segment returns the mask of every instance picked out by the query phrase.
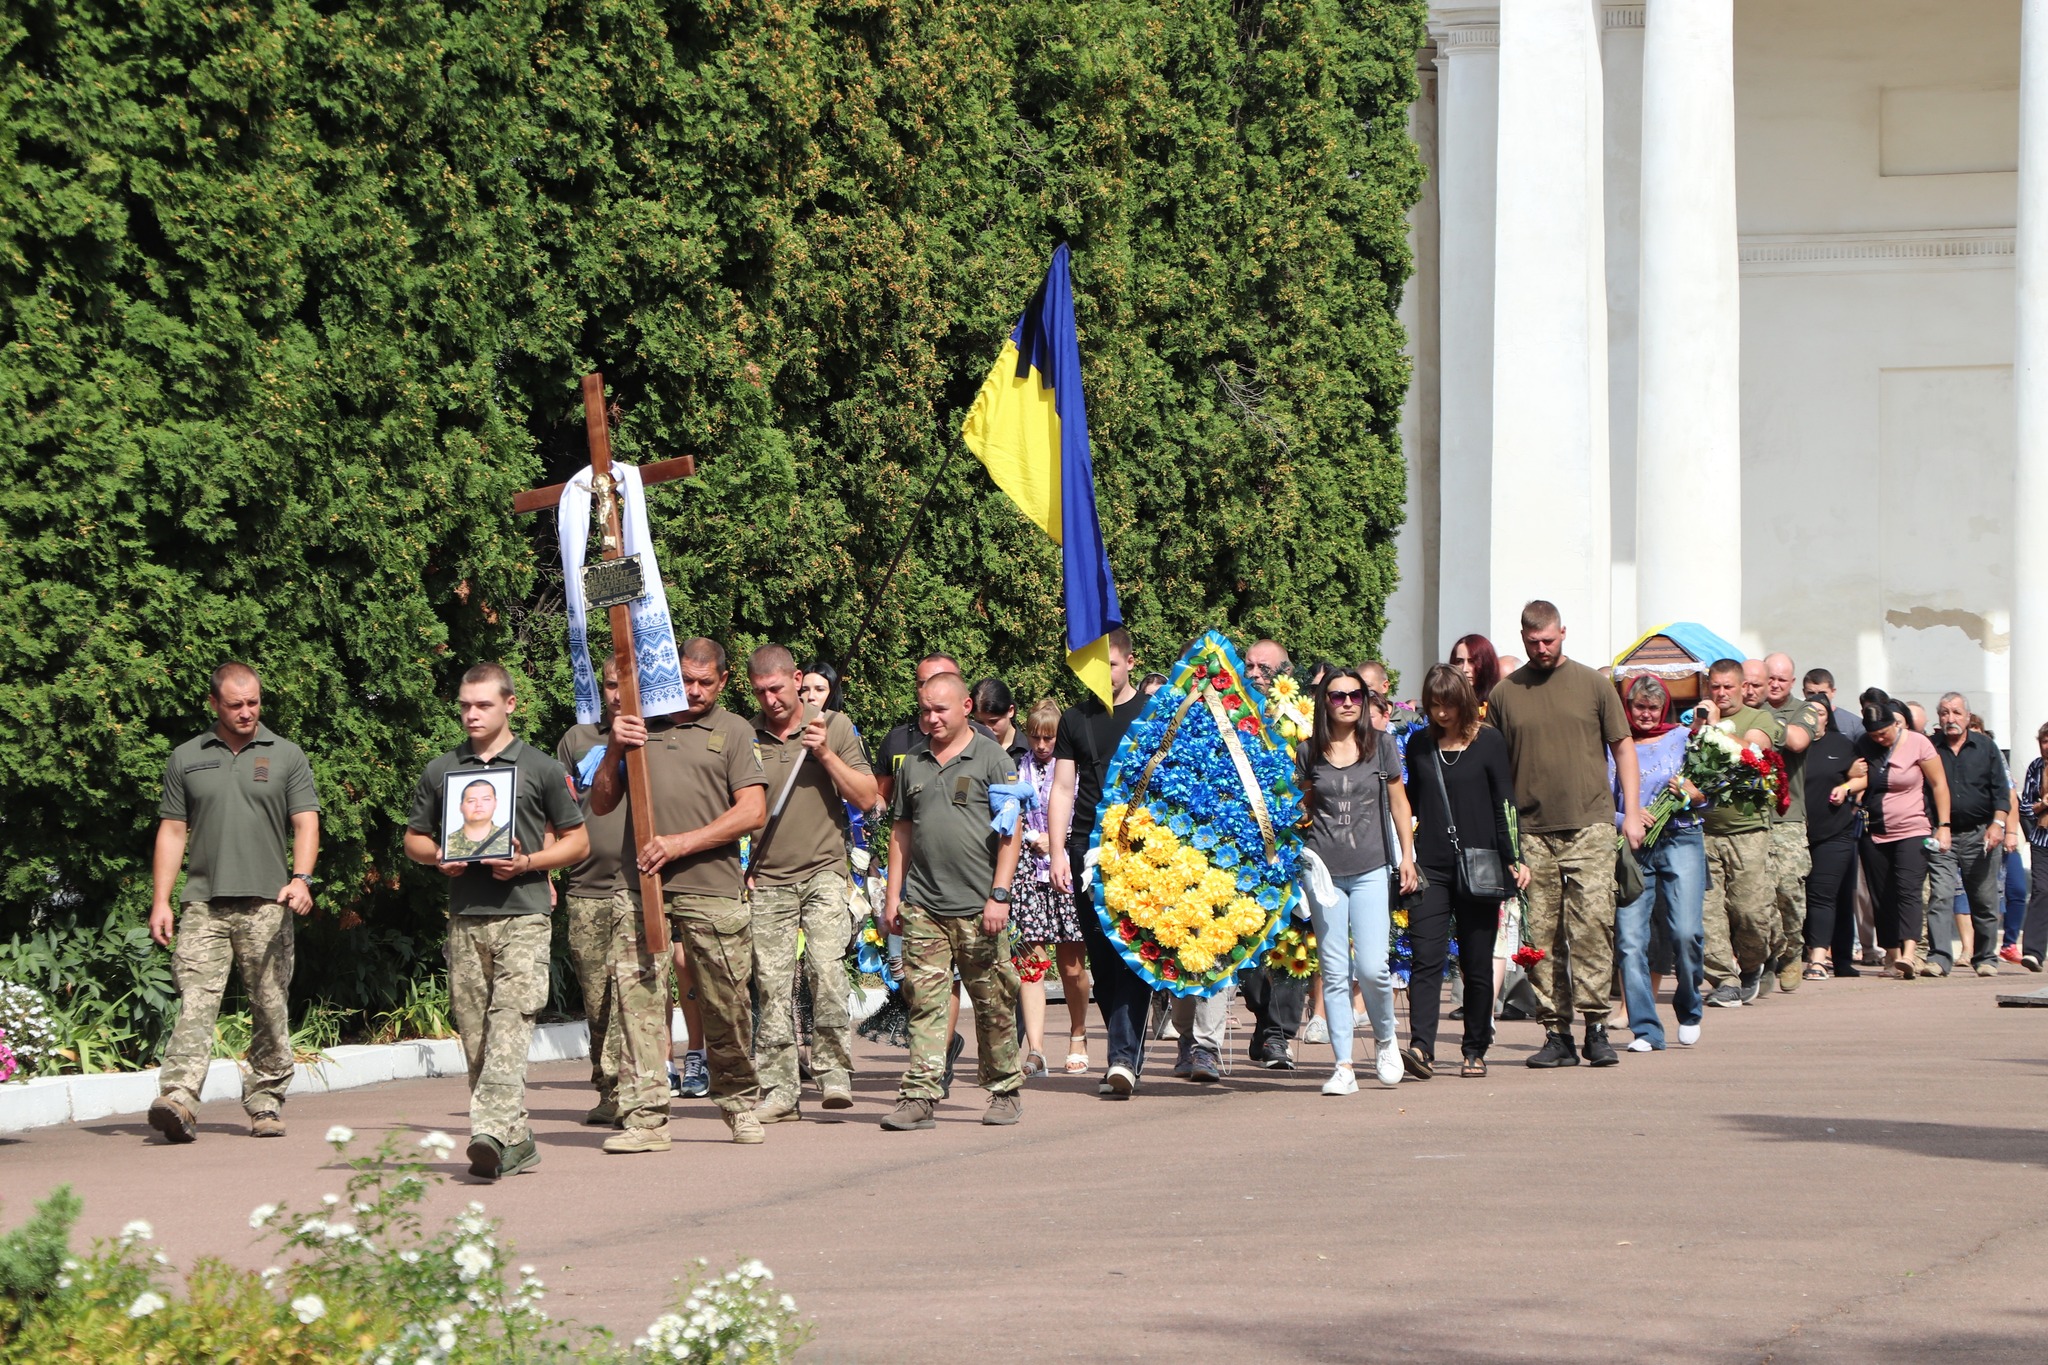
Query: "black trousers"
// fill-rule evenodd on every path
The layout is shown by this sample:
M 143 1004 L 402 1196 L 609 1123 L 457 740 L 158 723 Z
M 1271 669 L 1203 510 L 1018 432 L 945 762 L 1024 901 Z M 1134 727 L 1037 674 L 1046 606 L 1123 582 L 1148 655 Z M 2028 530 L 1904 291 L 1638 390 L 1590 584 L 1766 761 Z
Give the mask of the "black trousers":
M 1861 859 L 1874 904 L 1875 930 L 1880 947 L 1895 949 L 1908 942 L 1918 942 L 1924 916 L 1924 898 L 1927 873 L 1927 852 L 1919 836 L 1879 842 L 1865 836 L 1861 843 Z
M 1153 990 L 1125 961 L 1108 937 L 1094 908 L 1092 893 L 1077 886 L 1073 892 L 1093 980 L 1093 991 L 1108 1035 L 1108 1066 L 1125 1065 L 1135 1074 L 1142 1074 L 1145 1028 Z M 1083 866 L 1080 855 L 1072 857 L 1072 867 Z
M 1500 903 L 1469 898 L 1456 888 L 1452 869 L 1423 869 L 1428 883 L 1410 917 L 1409 928 L 1413 958 L 1409 988 L 1411 1045 L 1434 1060 L 1450 931 L 1455 923 L 1463 988 L 1463 1055 L 1484 1056 L 1493 1038 L 1493 957 L 1498 931 Z
M 2022 955 L 2033 957 L 2037 962 L 2048 961 L 2048 849 L 2033 846 L 2028 849 L 2030 893 L 2022 930 Z
M 1851 831 L 1810 845 L 1811 869 L 1807 882 L 1807 916 L 1803 941 L 1808 949 L 1829 948 L 1837 971 L 1852 964 L 1856 932 L 1855 904 L 1858 866 L 1858 841 Z
M 1254 1016 L 1254 1028 L 1249 1050 L 1250 1059 L 1256 1064 L 1272 1053 L 1280 1052 L 1299 1031 L 1312 979 L 1296 979 L 1283 972 L 1272 972 L 1262 962 L 1239 974 L 1239 986 L 1243 1000 Z

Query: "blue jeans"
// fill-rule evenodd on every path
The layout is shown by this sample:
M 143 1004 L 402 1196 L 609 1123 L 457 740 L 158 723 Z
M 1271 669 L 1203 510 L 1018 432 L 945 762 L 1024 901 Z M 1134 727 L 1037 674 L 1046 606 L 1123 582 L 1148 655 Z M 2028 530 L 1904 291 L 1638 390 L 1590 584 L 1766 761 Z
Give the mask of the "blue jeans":
M 1351 1000 L 1353 976 L 1360 984 L 1376 1040 L 1383 1042 L 1395 1038 L 1394 1004 L 1389 959 L 1391 924 L 1388 896 L 1388 869 L 1383 867 L 1357 876 L 1333 878 L 1339 903 L 1328 912 L 1312 903 L 1312 925 L 1318 941 L 1324 993 L 1325 1015 L 1336 1062 L 1347 1065 L 1352 1062 L 1354 1017 Z
M 1700 828 L 1667 830 L 1642 861 L 1645 884 L 1644 894 L 1617 910 L 1616 941 L 1630 1030 L 1660 1051 L 1666 1046 L 1647 959 L 1652 911 L 1658 913 L 1672 944 L 1675 962 L 1673 1007 L 1681 1024 L 1699 1024 L 1704 1005 L 1698 987 L 1703 961 L 1703 902 L 1706 885 L 1705 846 Z

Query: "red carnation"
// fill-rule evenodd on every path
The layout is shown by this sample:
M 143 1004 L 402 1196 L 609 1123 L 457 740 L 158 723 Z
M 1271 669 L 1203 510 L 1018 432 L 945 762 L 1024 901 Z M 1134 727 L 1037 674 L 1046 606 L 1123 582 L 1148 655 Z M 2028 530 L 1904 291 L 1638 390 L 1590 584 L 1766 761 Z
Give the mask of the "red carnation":
M 1222 697 L 1227 708 L 1233 712 L 1247 705 L 1241 694 L 1233 690 Z
M 1545 951 L 1532 945 L 1525 944 L 1517 949 L 1512 958 L 1515 964 L 1526 970 L 1541 962 L 1546 956 Z
M 1237 722 L 1236 727 L 1247 734 L 1256 734 L 1258 729 L 1258 719 L 1254 716 L 1247 716 Z

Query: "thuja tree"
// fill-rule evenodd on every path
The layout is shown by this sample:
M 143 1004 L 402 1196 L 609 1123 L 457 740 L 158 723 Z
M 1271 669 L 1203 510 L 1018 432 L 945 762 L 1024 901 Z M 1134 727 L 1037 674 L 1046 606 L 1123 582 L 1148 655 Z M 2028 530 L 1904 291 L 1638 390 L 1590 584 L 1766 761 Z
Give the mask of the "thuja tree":
M 397 832 L 419 764 L 453 740 L 452 680 L 475 657 L 503 657 L 522 679 L 524 733 L 545 743 L 569 719 L 550 518 L 512 521 L 510 494 L 581 465 L 580 373 L 610 376 L 622 457 L 699 456 L 700 477 L 650 494 L 676 622 L 742 649 L 771 637 L 850 671 L 857 717 L 872 729 L 908 706 L 908 659 L 940 646 L 1034 694 L 1074 695 L 1060 664 L 1058 560 L 958 446 L 959 420 L 1058 240 L 1072 243 L 1104 528 L 1140 649 L 1161 662 L 1206 625 L 1278 635 L 1303 655 L 1361 656 L 1377 644 L 1403 477 L 1394 431 L 1405 376 L 1394 315 L 1419 171 L 1403 129 L 1423 15 L 1420 1 L 1101 0 L 590 3 L 34 3 L 0 15 L 0 460 L 0 754 L 5 933 L 49 914 L 132 917 L 147 898 L 146 843 L 165 752 L 202 724 L 207 669 L 237 655 L 264 670 L 273 724 L 312 752 L 327 805 L 326 906 L 364 915 L 345 952 L 302 952 L 301 989 L 368 1005 L 429 950 L 442 889 L 397 856 Z M 880 579 L 928 487 L 931 499 L 886 594 Z

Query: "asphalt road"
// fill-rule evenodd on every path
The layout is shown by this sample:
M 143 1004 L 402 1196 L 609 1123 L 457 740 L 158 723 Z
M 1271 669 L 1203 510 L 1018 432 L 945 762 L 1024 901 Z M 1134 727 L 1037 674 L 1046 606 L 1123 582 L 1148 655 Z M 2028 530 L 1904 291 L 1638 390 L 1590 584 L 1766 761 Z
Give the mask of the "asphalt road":
M 529 1096 L 545 1160 L 536 1172 L 478 1190 L 457 1158 L 431 1206 L 445 1213 L 478 1196 L 551 1285 L 550 1310 L 636 1336 L 664 1307 L 694 1259 L 762 1258 L 817 1326 L 808 1360 L 1647 1361 L 2040 1361 L 2048 1357 L 2048 1009 L 1995 1009 L 1993 994 L 2045 984 L 2009 966 L 2001 980 L 1831 981 L 1709 1017 L 1699 1048 L 1636 1056 L 1611 1069 L 1531 1072 L 1519 1064 L 1542 1040 L 1534 1024 L 1504 1024 L 1487 1080 L 1437 1079 L 1325 1099 L 1328 1048 L 1298 1046 L 1309 1064 L 1294 1074 L 1246 1070 L 1239 1025 L 1235 1074 L 1210 1089 L 1151 1075 L 1131 1102 L 1098 1100 L 1093 1076 L 1031 1083 L 1020 1127 L 981 1127 L 982 1091 L 961 1083 L 933 1132 L 881 1132 L 901 1058 L 862 1044 L 858 1107 L 846 1119 L 771 1126 L 765 1146 L 734 1147 L 704 1100 L 681 1104 L 671 1153 L 610 1158 L 578 1120 L 591 1099 L 581 1064 L 536 1067 Z M 35 1131 L 0 1143 L 9 1224 L 49 1187 L 68 1180 L 87 1201 L 82 1233 L 105 1236 L 139 1216 L 180 1266 L 204 1252 L 256 1267 L 269 1260 L 245 1221 L 255 1203 L 285 1198 L 304 1207 L 341 1184 L 321 1135 L 341 1122 L 372 1144 L 384 1128 L 466 1132 L 463 1084 L 438 1079 L 294 1100 L 285 1140 L 250 1140 L 236 1104 L 206 1105 L 198 1144 L 166 1149 L 138 1118 Z

